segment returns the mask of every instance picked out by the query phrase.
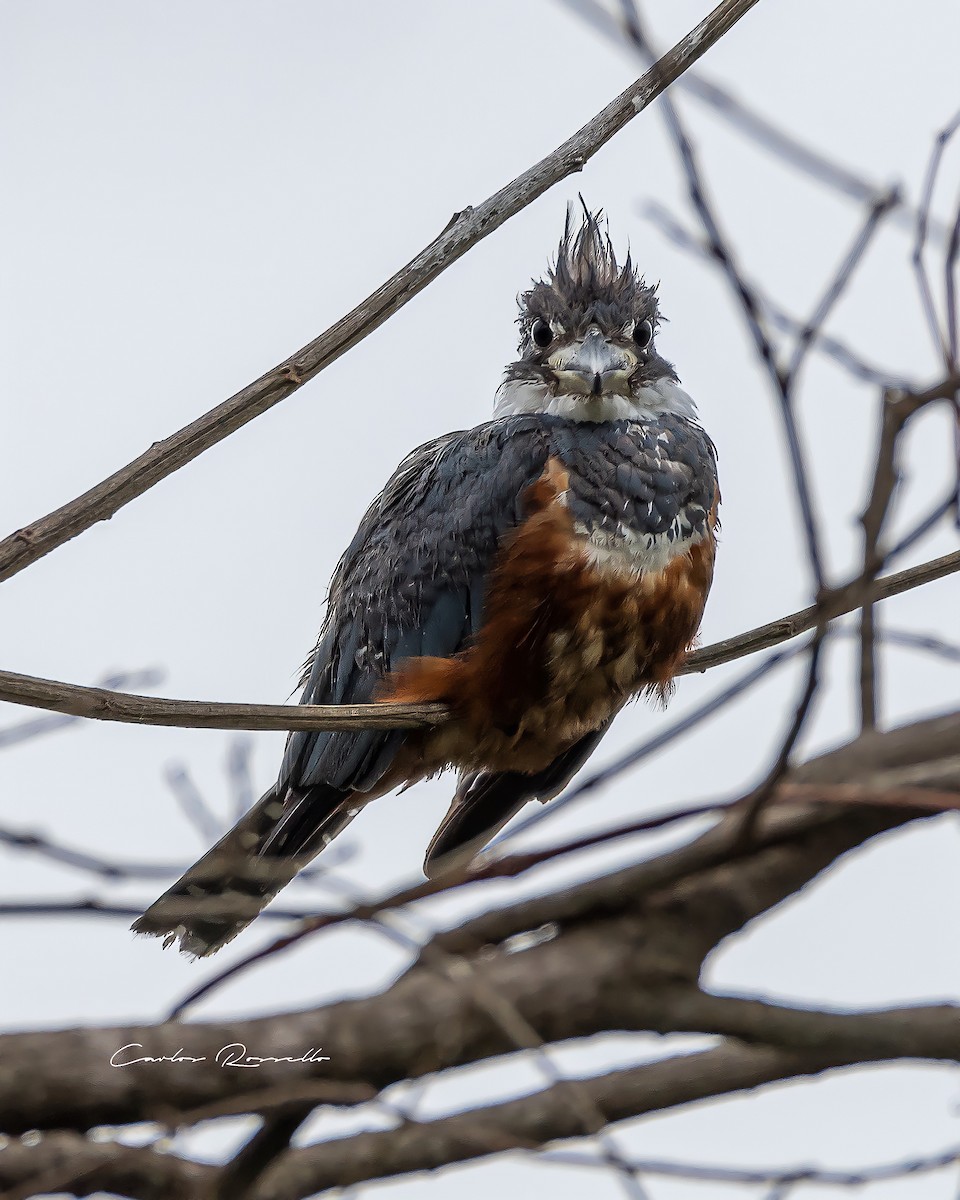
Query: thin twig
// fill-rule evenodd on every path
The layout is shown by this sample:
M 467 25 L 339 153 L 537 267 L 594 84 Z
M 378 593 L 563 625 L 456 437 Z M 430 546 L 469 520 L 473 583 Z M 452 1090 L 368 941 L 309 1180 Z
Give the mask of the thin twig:
M 812 345 L 812 349 L 831 359 L 858 380 L 886 388 L 894 387 L 909 390 L 912 386 L 911 381 L 868 362 L 861 355 L 835 336 L 821 330 Z M 648 200 L 641 207 L 641 215 L 652 223 L 667 239 L 680 248 L 703 259 L 712 258 L 709 248 L 702 238 L 698 237 L 677 220 L 672 212 L 654 200 Z M 804 322 L 784 310 L 766 295 L 754 279 L 750 279 L 747 284 L 773 328 L 799 339 L 804 329 Z
M 710 1182 L 720 1184 L 768 1185 L 805 1184 L 832 1187 L 858 1188 L 920 1174 L 939 1171 L 960 1161 L 960 1145 L 955 1145 L 935 1154 L 853 1169 L 813 1167 L 746 1168 L 645 1159 L 629 1160 L 632 1166 L 646 1174 L 695 1182 Z M 600 1165 L 594 1156 L 575 1152 L 546 1150 L 540 1160 L 559 1165 L 594 1167 Z
M 885 627 L 878 634 L 878 638 L 882 643 L 914 650 L 927 652 L 951 662 L 960 662 L 960 645 L 947 642 L 943 639 L 929 635 L 916 633 L 910 630 L 898 630 Z M 857 631 L 853 629 L 840 629 L 835 631 L 834 636 L 856 635 Z
M 950 512 L 955 503 L 956 493 L 954 486 L 951 486 L 950 492 L 924 516 L 885 553 L 885 560 L 888 564 L 896 559 L 934 528 L 939 521 Z
M 951 357 L 937 311 L 924 259 L 924 254 L 930 226 L 930 215 L 934 190 L 939 169 L 946 146 L 960 126 L 960 110 L 950 122 L 936 135 L 929 159 L 916 220 L 914 248 L 911 259 L 928 328 L 936 350 L 941 357 L 947 369 L 951 369 Z
M 884 391 L 881 409 L 881 427 L 870 495 L 861 519 L 863 534 L 862 580 L 868 589 L 886 562 L 887 554 L 880 543 L 899 478 L 897 456 L 900 438 L 907 423 L 928 404 L 953 397 L 957 388 L 948 381 L 946 385 L 920 392 Z M 868 597 L 861 608 L 860 689 L 861 730 L 875 728 L 877 719 L 876 621 L 873 602 Z M 901 540 L 901 550 L 924 534 L 940 515 L 936 511 L 922 521 L 909 537 Z
M 883 394 L 881 412 L 881 429 L 870 497 L 861 519 L 863 534 L 863 576 L 871 580 L 882 567 L 883 557 L 880 552 L 879 541 L 899 475 L 896 462 L 897 447 L 904 420 L 897 405 L 898 394 L 888 391 Z M 875 620 L 874 606 L 868 602 L 861 608 L 860 631 L 860 704 L 861 730 L 876 728 L 877 716 L 877 686 Z
M 958 202 L 956 214 L 944 258 L 947 333 L 950 369 L 955 374 L 960 373 L 960 362 L 958 358 L 958 339 L 960 335 L 960 320 L 957 308 L 957 273 L 960 260 L 960 202 Z M 954 425 L 954 445 L 956 465 L 956 473 L 953 491 L 953 505 L 956 525 L 960 529 L 960 392 L 953 399 Z M 960 113 L 956 120 L 960 124 Z
M 775 390 L 784 430 L 809 561 L 817 594 L 823 589 L 825 581 L 819 529 L 808 481 L 805 459 L 793 405 L 791 372 L 779 365 L 774 345 L 767 329 L 761 305 L 749 286 L 735 258 L 730 240 L 721 230 L 718 217 L 710 200 L 694 149 L 670 95 L 666 93 L 661 99 L 660 110 L 677 149 L 690 200 L 703 228 L 712 257 L 720 267 L 739 303 L 745 322 L 758 354 Z M 653 51 L 642 27 L 636 5 L 627 0 L 632 15 L 627 30 L 638 51 L 648 59 L 653 58 Z
M 960 204 L 958 204 L 944 258 L 944 281 L 948 351 L 948 370 L 958 371 L 958 320 L 956 290 L 956 272 L 960 251 Z
M 777 126 L 766 116 L 737 97 L 726 88 L 698 71 L 690 70 L 677 81 L 676 87 L 705 104 L 736 131 L 756 143 L 759 147 L 810 178 L 863 205 L 870 205 L 884 189 L 881 185 L 853 172 L 847 164 L 827 157 L 821 149 L 803 142 L 795 135 Z M 629 49 L 636 49 L 629 34 L 631 19 L 627 14 L 622 21 L 596 0 L 560 0 L 563 4 L 616 44 Z M 901 200 L 893 219 L 898 225 L 913 230 L 917 214 Z M 940 241 L 945 241 L 949 233 L 944 224 L 928 216 L 928 231 Z
M 253 805 L 255 794 L 251 763 L 254 742 L 250 737 L 238 737 L 231 740 L 228 750 L 227 771 L 230 782 L 234 818 L 238 819 Z
M 106 859 L 52 841 L 42 834 L 0 827 L 0 843 L 13 850 L 30 852 L 60 864 L 88 872 L 108 881 L 116 881 L 132 879 L 166 879 L 179 870 L 177 866 L 160 863 L 135 864 Z
M 865 730 L 876 728 L 879 702 L 878 694 L 877 645 L 878 636 L 876 607 L 872 604 L 866 604 L 861 608 L 859 629 L 860 641 L 859 681 L 860 711 L 860 729 Z
M 826 623 L 818 624 L 808 650 L 808 665 L 804 685 L 790 725 L 767 775 L 756 790 L 744 803 L 741 823 L 734 832 L 733 839 L 737 842 L 747 842 L 753 837 L 759 815 L 788 771 L 791 757 L 810 714 L 819 686 L 819 667 L 824 643 L 828 632 Z
M 204 844 L 216 841 L 222 836 L 224 830 L 222 824 L 210 809 L 186 766 L 180 763 L 167 765 L 164 771 L 165 780 L 183 814 L 199 834 Z
M 899 192 L 895 187 L 874 199 L 850 248 L 838 267 L 809 319 L 804 325 L 795 343 L 782 385 L 785 392 L 792 393 L 798 375 L 809 349 L 819 339 L 822 329 L 832 310 L 841 297 L 885 216 L 891 212 L 900 202 Z

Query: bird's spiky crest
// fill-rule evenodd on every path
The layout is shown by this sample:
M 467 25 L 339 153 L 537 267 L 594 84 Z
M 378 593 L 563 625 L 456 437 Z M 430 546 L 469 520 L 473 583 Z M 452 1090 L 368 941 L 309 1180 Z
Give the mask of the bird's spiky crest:
M 562 292 L 568 293 L 575 288 L 585 288 L 595 291 L 616 286 L 623 274 L 633 273 L 629 251 L 622 270 L 618 264 L 615 249 L 609 234 L 609 226 L 602 209 L 593 214 L 580 197 L 583 215 L 579 229 L 575 228 L 576 208 L 572 202 L 568 205 L 563 236 L 559 244 L 556 261 L 548 276 L 549 281 Z
M 555 262 L 549 268 L 545 277 L 520 296 L 520 323 L 524 336 L 538 317 L 547 320 L 572 334 L 586 322 L 599 318 L 614 326 L 645 317 L 656 318 L 655 288 L 647 287 L 642 278 L 635 270 L 629 252 L 621 265 L 618 261 L 603 210 L 589 211 L 581 196 L 582 218 L 578 224 L 576 206 L 568 205 L 563 236 L 560 241 Z

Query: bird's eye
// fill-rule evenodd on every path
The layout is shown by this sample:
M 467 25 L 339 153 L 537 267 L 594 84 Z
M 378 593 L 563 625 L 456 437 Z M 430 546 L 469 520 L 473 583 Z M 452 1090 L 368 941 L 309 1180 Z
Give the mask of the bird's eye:
M 650 320 L 646 319 L 635 324 L 633 332 L 633 339 L 639 348 L 646 349 L 651 343 L 653 336 L 653 327 Z
M 532 339 L 537 346 L 541 348 L 545 348 L 549 346 L 553 339 L 553 332 L 549 323 L 541 318 L 539 318 L 533 322 L 531 333 Z

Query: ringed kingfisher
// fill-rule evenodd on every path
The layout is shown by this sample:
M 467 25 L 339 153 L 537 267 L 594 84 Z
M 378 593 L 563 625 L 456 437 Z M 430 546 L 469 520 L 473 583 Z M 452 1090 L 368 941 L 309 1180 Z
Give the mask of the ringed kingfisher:
M 715 449 L 673 367 L 655 349 L 660 317 L 655 287 L 647 286 L 628 257 L 620 264 L 601 215 L 586 211 L 578 228 L 569 213 L 554 265 L 519 298 L 520 355 L 505 370 L 491 421 L 428 441 L 407 456 L 369 508 L 333 576 L 320 637 L 303 670 L 302 704 L 443 703 L 450 710 L 447 722 L 427 730 L 293 731 L 288 738 L 278 780 L 241 821 L 134 924 L 134 931 L 161 936 L 195 957 L 210 954 L 234 937 L 371 800 L 452 766 L 461 772 L 453 800 L 425 855 L 427 875 L 471 858 L 529 801 L 554 798 L 586 761 L 625 702 L 645 690 L 665 697 L 698 631 L 713 574 L 719 497 Z

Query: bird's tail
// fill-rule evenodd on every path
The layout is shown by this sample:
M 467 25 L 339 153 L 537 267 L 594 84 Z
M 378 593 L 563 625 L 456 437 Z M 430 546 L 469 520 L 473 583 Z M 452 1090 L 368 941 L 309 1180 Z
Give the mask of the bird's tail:
M 467 861 L 477 853 L 530 801 L 538 800 L 545 803 L 559 794 L 591 754 L 609 727 L 609 722 L 586 735 L 565 750 L 544 769 L 536 774 L 509 771 L 466 775 L 462 777 L 450 807 L 428 847 L 423 872 L 430 878 L 451 867 Z
M 280 796 L 274 788 L 267 792 L 254 807 L 140 917 L 131 928 L 137 933 L 163 937 L 165 947 L 178 940 L 180 950 L 200 958 L 212 954 L 241 932 L 317 853 L 344 829 L 359 809 L 353 801 L 354 793 L 324 785 Z

